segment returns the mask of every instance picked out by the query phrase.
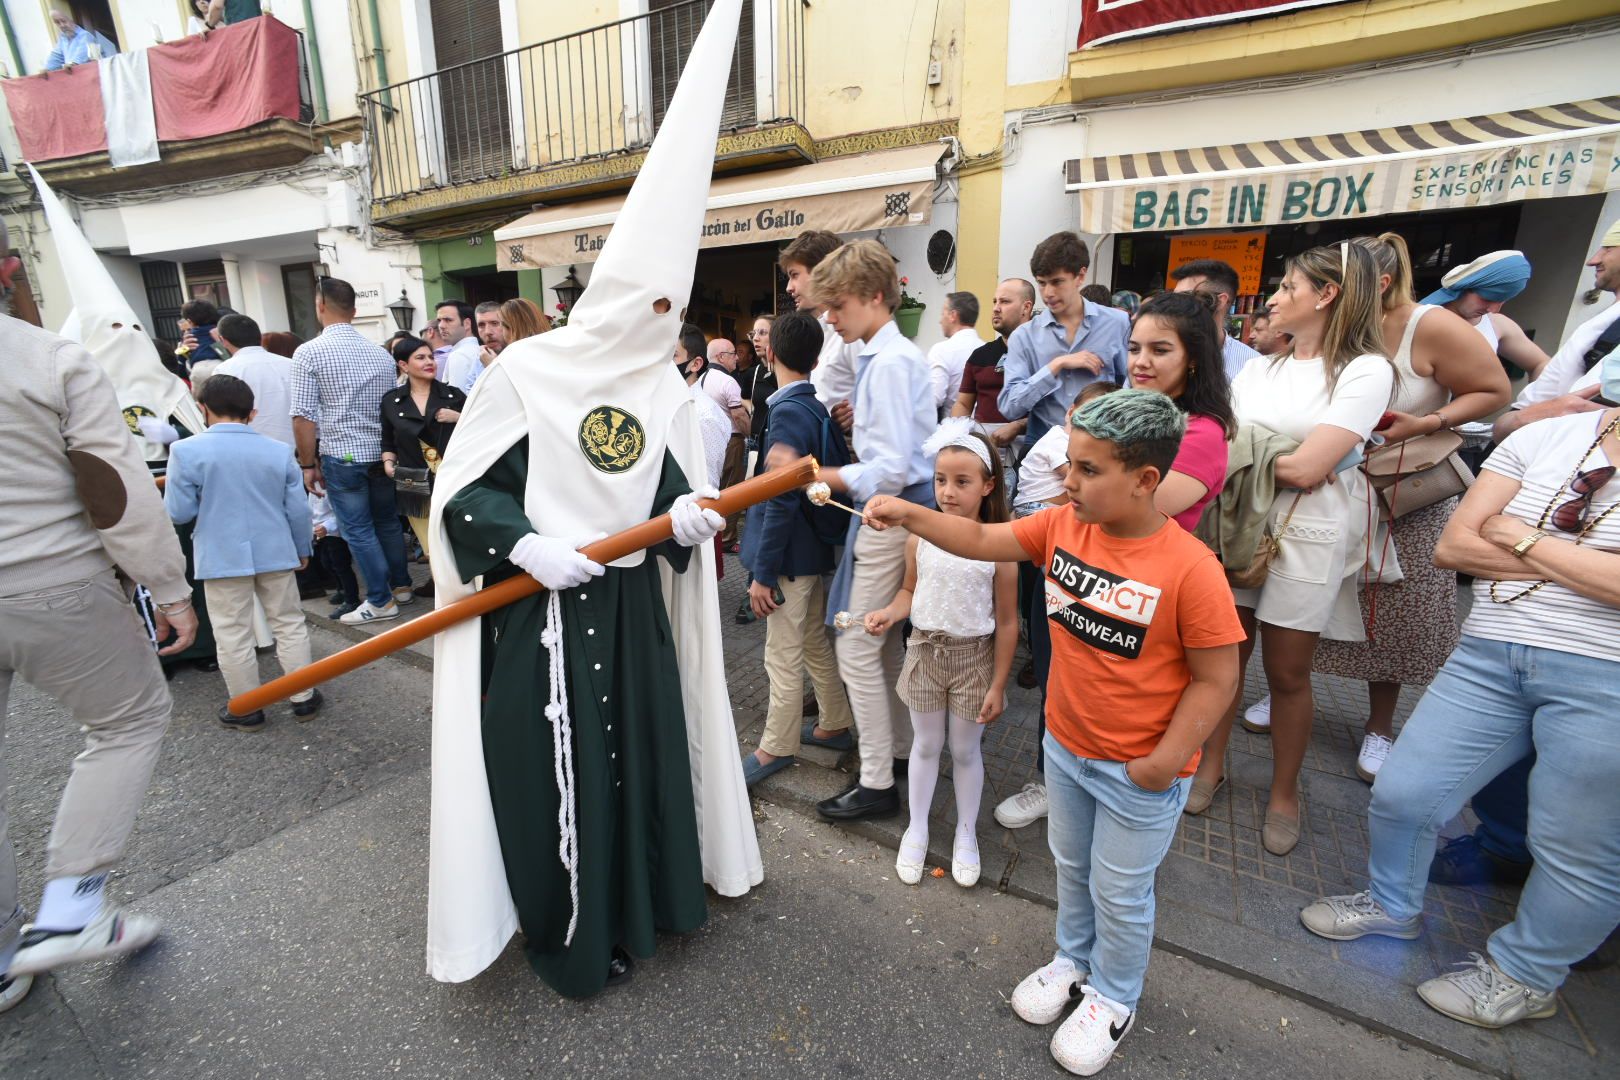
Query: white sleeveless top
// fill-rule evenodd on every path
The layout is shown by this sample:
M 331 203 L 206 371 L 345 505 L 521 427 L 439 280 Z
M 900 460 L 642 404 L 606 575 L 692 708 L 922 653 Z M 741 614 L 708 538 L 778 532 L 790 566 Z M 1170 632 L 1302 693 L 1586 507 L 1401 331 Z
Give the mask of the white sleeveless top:
M 1418 375 L 1413 368 L 1411 352 L 1416 330 L 1423 317 L 1435 309 L 1435 305 L 1418 305 L 1407 323 L 1399 348 L 1390 360 L 1398 374 L 1396 391 L 1389 409 L 1417 416 L 1423 416 L 1444 406 L 1451 398 L 1451 392 L 1431 376 Z
M 910 619 L 914 626 L 922 630 L 942 632 L 957 637 L 974 639 L 995 633 L 994 590 L 995 563 L 964 559 L 939 549 L 925 540 L 919 539 L 917 551 L 918 577 Z
M 1493 352 L 1498 352 L 1500 338 L 1489 313 L 1483 315 L 1475 327 L 1488 343 Z

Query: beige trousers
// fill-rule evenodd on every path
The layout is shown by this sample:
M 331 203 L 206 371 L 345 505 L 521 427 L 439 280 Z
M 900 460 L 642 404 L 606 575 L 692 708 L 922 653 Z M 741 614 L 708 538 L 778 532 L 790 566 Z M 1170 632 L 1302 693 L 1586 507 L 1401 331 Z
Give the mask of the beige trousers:
M 806 575 L 795 578 L 781 577 L 777 583 L 785 601 L 767 617 L 764 662 L 770 685 L 770 701 L 760 749 L 775 756 L 794 756 L 800 747 L 803 718 L 805 668 L 809 670 L 819 705 L 818 725 L 828 731 L 843 731 L 852 725 L 851 710 L 840 678 L 836 658 L 824 624 L 826 588 L 820 575 Z
M 311 657 L 307 626 L 299 600 L 294 572 L 289 570 L 244 577 L 210 579 L 203 582 L 217 648 L 217 657 L 229 694 L 234 697 L 260 686 L 253 628 L 253 602 L 257 598 L 271 627 L 282 672 L 288 674 L 309 664 Z M 312 689 L 293 696 L 293 702 L 308 701 L 313 695 Z
M 904 643 L 897 627 L 876 638 L 857 627 L 839 634 L 836 649 L 840 673 L 848 693 L 857 732 L 861 764 L 860 783 L 870 789 L 886 789 L 894 787 L 893 760 L 909 756 L 913 734 L 908 711 L 896 693 L 904 655 Z M 902 529 L 874 530 L 862 527 L 856 534 L 849 612 L 858 618 L 889 604 L 903 581 L 905 547 L 909 534 Z
M 85 734 L 85 750 L 74 759 L 49 840 L 45 873 L 47 879 L 87 875 L 110 868 L 121 858 L 150 779 L 171 714 L 171 697 L 153 646 L 110 568 L 91 579 L 0 598 L 0 739 L 2 735 L 10 687 L 14 673 L 65 706 Z M 0 740 L 0 958 L 6 956 L 23 922 L 5 804 L 7 781 L 2 744 Z

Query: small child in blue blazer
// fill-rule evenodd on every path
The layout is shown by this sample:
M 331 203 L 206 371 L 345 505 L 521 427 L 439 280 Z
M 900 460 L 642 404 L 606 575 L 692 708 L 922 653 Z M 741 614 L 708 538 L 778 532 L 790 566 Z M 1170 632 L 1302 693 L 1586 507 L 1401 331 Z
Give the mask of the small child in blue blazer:
M 248 424 L 255 413 L 252 389 L 236 377 L 215 374 L 196 395 L 209 429 L 170 446 L 164 505 L 176 523 L 195 522 L 193 535 L 195 575 L 203 584 L 217 646 L 218 661 L 230 696 L 237 696 L 260 685 L 253 627 L 254 600 L 262 606 L 272 631 L 280 664 L 286 674 L 310 664 L 310 643 L 294 574 L 309 563 L 313 526 L 301 475 L 290 446 L 255 432 Z M 261 730 L 266 720 L 262 710 L 238 719 L 222 705 L 217 717 L 228 729 Z M 299 721 L 311 718 L 323 703 L 318 689 L 293 696 L 293 713 Z

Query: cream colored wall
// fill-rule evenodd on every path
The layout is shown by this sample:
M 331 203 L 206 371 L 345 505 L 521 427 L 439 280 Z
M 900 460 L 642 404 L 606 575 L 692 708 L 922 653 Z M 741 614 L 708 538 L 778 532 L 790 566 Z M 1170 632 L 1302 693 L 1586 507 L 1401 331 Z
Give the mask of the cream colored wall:
M 821 0 L 804 10 L 804 52 L 807 128 L 817 139 L 876 129 L 910 125 L 960 116 L 966 0 L 938 0 L 911 4 L 865 0 Z M 926 85 L 930 59 L 940 61 L 942 81 L 937 87 Z

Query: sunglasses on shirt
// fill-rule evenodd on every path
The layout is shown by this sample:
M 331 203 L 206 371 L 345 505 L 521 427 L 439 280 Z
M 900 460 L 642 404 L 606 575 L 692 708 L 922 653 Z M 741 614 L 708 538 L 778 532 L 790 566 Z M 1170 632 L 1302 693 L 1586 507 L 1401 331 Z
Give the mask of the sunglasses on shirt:
M 1603 466 L 1578 474 L 1569 486 L 1576 497 L 1559 505 L 1551 515 L 1550 522 L 1554 527 L 1564 532 L 1574 533 L 1580 530 L 1589 515 L 1594 496 L 1606 486 L 1616 475 L 1617 469 L 1613 466 Z

